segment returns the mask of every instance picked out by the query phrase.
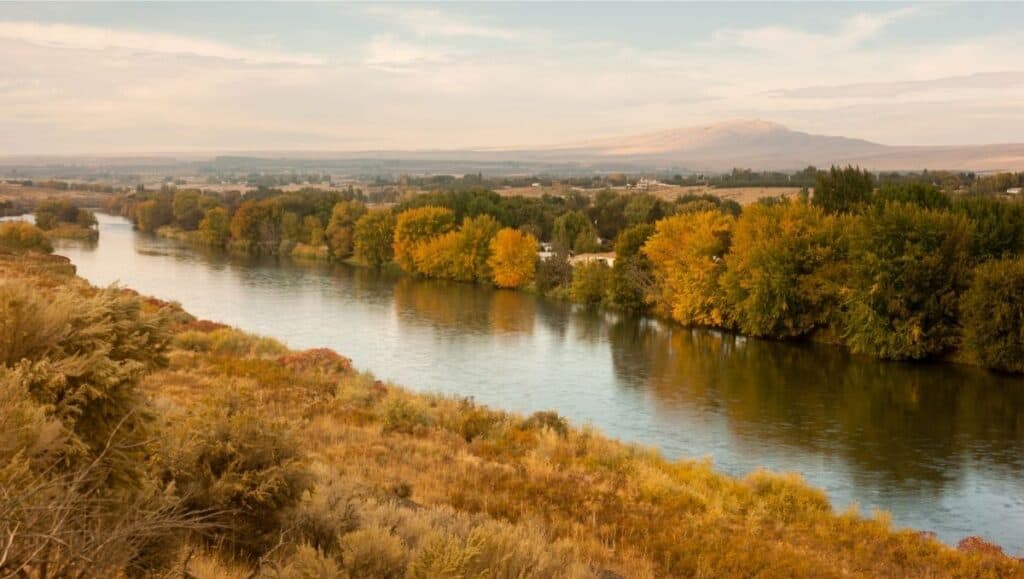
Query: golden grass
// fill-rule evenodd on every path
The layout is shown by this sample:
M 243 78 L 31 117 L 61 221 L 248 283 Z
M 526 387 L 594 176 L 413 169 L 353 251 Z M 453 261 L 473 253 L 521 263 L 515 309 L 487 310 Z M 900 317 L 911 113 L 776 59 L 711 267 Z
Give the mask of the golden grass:
M 316 545 L 292 544 L 276 567 L 279 576 L 440 576 L 450 568 L 467 577 L 489 569 L 497 576 L 749 577 L 1024 577 L 1024 565 L 983 543 L 956 550 L 912 530 L 895 531 L 884 513 L 866 518 L 854 510 L 834 513 L 822 491 L 807 486 L 798 475 L 759 471 L 738 479 L 718 474 L 707 460 L 666 460 L 657 450 L 611 440 L 591 428 L 572 428 L 552 412 L 526 417 L 484 408 L 469 400 L 433 395 L 418 395 L 351 369 L 348 361 L 327 350 L 290 352 L 277 342 L 207 322 L 186 321 L 178 327 L 167 367 L 145 378 L 141 386 L 170 424 L 209 407 L 210 397 L 229 388 L 240 393 L 262 413 L 290 424 L 318 482 L 299 510 L 308 527 L 346 530 Z M 0 275 L 17 275 L 27 283 L 87 286 L 48 258 L 0 255 Z M 245 569 L 224 564 L 215 553 L 202 552 L 187 561 L 188 572 L 197 577 L 246 577 Z
M 249 347 L 238 332 L 227 356 L 212 350 L 175 352 L 169 368 L 146 379 L 144 386 L 151 395 L 186 410 L 225 380 L 244 381 L 261 407 L 298 425 L 298 435 L 323 480 L 337 480 L 401 497 L 420 507 L 449 508 L 535 529 L 563 544 L 596 567 L 631 577 L 698 576 L 854 576 L 977 577 L 1024 576 L 1024 566 L 1000 555 L 959 552 L 912 531 L 894 531 L 885 515 L 866 518 L 855 512 L 834 513 L 823 493 L 806 485 L 797 474 L 779 475 L 760 470 L 740 480 L 717 474 L 708 461 L 666 461 L 656 450 L 614 441 L 589 428 L 558 429 L 558 423 L 489 410 L 466 400 L 414 394 L 340 367 L 286 366 L 285 357 L 260 345 L 266 339 L 251 337 Z

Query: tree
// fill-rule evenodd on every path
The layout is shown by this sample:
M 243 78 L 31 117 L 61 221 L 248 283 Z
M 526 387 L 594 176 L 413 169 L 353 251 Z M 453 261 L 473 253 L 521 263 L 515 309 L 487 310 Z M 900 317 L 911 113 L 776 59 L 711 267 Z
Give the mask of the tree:
M 913 181 L 911 182 L 885 183 L 874 196 L 873 200 L 876 205 L 884 205 L 889 202 L 897 202 L 910 203 L 921 207 L 935 209 L 948 209 L 953 205 L 950 197 L 933 184 Z
M 230 224 L 231 220 L 227 210 L 222 207 L 215 207 L 207 211 L 198 228 L 203 241 L 211 246 L 222 247 L 226 244 L 230 236 Z
M 491 215 L 484 214 L 476 217 L 466 218 L 460 230 L 446 233 L 418 245 L 414 251 L 414 258 L 417 272 L 425 276 L 460 281 L 470 281 L 491 282 L 491 273 L 487 262 L 491 254 L 490 245 L 491 240 L 501 227 Z
M 657 223 L 655 232 L 643 247 L 643 253 L 651 260 L 655 282 L 654 304 L 659 312 L 687 325 L 721 326 L 728 320 L 725 302 L 719 284 L 719 278 L 725 269 L 724 258 L 729 249 L 735 220 L 732 216 L 718 211 L 704 211 L 670 217 Z
M 611 285 L 608 298 L 611 304 L 622 309 L 636 311 L 644 308 L 653 284 L 652 267 L 649 259 L 642 252 L 642 247 L 655 231 L 655 226 L 647 223 L 641 223 L 624 229 L 616 240 L 615 249 L 616 257 L 611 274 Z
M 407 272 L 415 272 L 415 250 L 418 245 L 451 230 L 454 223 L 454 214 L 450 209 L 432 206 L 426 206 L 408 210 L 398 214 L 395 225 L 393 246 L 395 262 Z
M 789 337 L 806 334 L 827 321 L 837 298 L 836 288 L 824 271 L 834 266 L 841 259 L 839 232 L 834 216 L 826 215 L 823 209 L 796 200 L 772 205 L 755 204 L 746 208 L 736 223 L 722 284 L 734 320 L 742 332 L 756 336 Z
M 367 213 L 366 205 L 358 201 L 341 201 L 334 206 L 326 232 L 328 246 L 333 257 L 337 259 L 344 259 L 352 255 L 354 248 L 354 230 L 357 221 Z
M 1024 257 L 990 261 L 982 264 L 975 269 L 972 283 L 961 299 L 962 322 L 964 329 L 964 348 L 976 361 L 985 366 L 1008 372 L 1024 373 L 1024 281 Z
M 587 253 L 599 250 L 598 233 L 594 225 L 583 211 L 569 211 L 555 220 L 551 239 L 576 253 Z
M 73 205 L 70 201 L 64 199 L 58 200 L 51 199 L 42 202 L 37 206 L 35 211 L 36 221 L 36 226 L 44 230 L 52 229 L 61 224 L 68 224 L 66 223 L 79 224 L 80 213 L 85 213 L 91 216 L 91 212 L 81 210 Z
M 918 359 L 941 352 L 956 344 L 958 297 L 969 277 L 969 252 L 973 228 L 969 220 L 960 215 L 903 204 L 889 204 L 859 217 L 850 229 L 850 284 L 846 317 L 845 340 L 854 351 L 891 359 Z
M 185 230 L 195 230 L 204 217 L 206 211 L 217 205 L 215 199 L 193 190 L 177 190 L 173 196 L 172 206 L 175 225 Z
M 978 260 L 984 260 L 1024 254 L 1024 203 L 1008 201 L 984 195 L 969 195 L 957 199 L 953 205 L 953 210 L 957 213 L 967 216 L 975 226 L 971 250 L 971 255 Z
M 848 166 L 842 169 L 833 165 L 828 172 L 819 172 L 817 178 L 812 199 L 812 203 L 830 213 L 844 213 L 852 211 L 870 201 L 874 186 L 874 178 L 871 173 L 858 167 Z
M 602 261 L 592 261 L 579 264 L 573 267 L 572 280 L 570 291 L 570 295 L 575 302 L 588 306 L 597 306 L 602 304 L 606 299 L 612 276 L 612 270 Z
M 516 288 L 525 286 L 533 281 L 536 270 L 538 242 L 533 236 L 510 228 L 506 228 L 497 232 L 490 244 L 490 257 L 487 262 L 491 269 L 495 285 L 505 288 Z
M 146 233 L 154 233 L 159 228 L 170 224 L 173 220 L 173 212 L 170 202 L 162 197 L 158 199 L 151 199 L 140 203 L 134 208 L 135 218 L 135 225 L 137 229 Z
M 353 233 L 353 244 L 355 257 L 367 265 L 374 267 L 381 267 L 392 260 L 395 223 L 395 216 L 387 210 L 369 212 L 361 217 L 356 221 Z
M 623 211 L 626 224 L 632 226 L 643 224 L 653 223 L 663 218 L 666 212 L 665 203 L 656 197 L 648 193 L 638 193 L 631 196 Z

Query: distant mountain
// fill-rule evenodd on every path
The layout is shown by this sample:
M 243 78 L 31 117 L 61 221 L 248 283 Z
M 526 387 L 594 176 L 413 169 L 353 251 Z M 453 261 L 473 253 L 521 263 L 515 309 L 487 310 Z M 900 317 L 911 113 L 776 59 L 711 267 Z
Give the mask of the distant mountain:
M 975 170 L 1024 170 L 1024 144 L 1008 144 L 940 147 L 936 146 L 889 146 L 864 140 L 835 136 L 816 135 L 789 129 L 780 124 L 759 120 L 733 120 L 703 126 L 675 129 L 624 137 L 609 138 L 519 152 L 526 158 L 597 164 L 616 162 L 642 166 L 679 167 L 694 170 L 723 171 L 738 167 L 765 170 L 776 169 L 783 170 L 798 169 L 811 165 L 824 167 L 834 164 L 856 164 L 876 170 L 917 170 L 926 169 Z
M 725 172 L 737 167 L 758 170 L 798 170 L 811 165 L 819 167 L 851 164 L 874 170 L 895 171 L 945 170 L 988 171 L 1024 171 L 1024 143 L 963 146 L 890 146 L 859 139 L 810 134 L 762 120 L 732 120 L 701 126 L 666 130 L 652 133 L 595 139 L 559 145 L 522 148 L 472 148 L 452 150 L 293 151 L 238 151 L 218 153 L 146 154 L 131 157 L 73 156 L 50 157 L 44 156 L 0 157 L 0 167 L 59 165 L 63 164 L 106 168 L 175 166 L 189 169 L 211 163 L 225 170 L 259 170 L 267 167 L 348 172 L 361 175 L 407 173 L 416 174 L 462 173 L 513 174 L 547 173 L 558 174 L 588 174 L 598 171 L 638 172 L 655 170 Z

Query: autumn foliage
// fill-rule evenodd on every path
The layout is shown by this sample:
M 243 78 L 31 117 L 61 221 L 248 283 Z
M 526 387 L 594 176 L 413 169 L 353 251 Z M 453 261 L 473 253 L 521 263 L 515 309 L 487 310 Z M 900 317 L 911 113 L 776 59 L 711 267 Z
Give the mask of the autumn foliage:
M 492 270 L 494 284 L 500 287 L 509 288 L 521 287 L 532 282 L 536 271 L 537 253 L 538 243 L 532 235 L 525 234 L 517 230 L 506 228 L 498 232 L 490 243 L 491 255 L 488 262 Z
M 735 221 L 732 216 L 718 211 L 711 210 L 673 216 L 656 223 L 656 230 L 643 247 L 643 252 L 651 261 L 658 289 L 653 298 L 656 310 L 684 324 L 713 326 L 726 324 L 727 318 L 727 303 L 719 287 L 719 280 L 725 269 L 725 257 L 730 248 Z

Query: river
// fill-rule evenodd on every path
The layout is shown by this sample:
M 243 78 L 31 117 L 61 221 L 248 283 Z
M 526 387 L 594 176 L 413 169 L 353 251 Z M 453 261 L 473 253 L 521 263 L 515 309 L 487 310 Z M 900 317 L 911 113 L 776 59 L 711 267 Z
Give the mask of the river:
M 655 320 L 589 310 L 525 293 L 382 274 L 364 268 L 228 256 L 137 233 L 121 218 L 99 215 L 101 235 L 98 244 L 61 243 L 56 252 L 70 257 L 81 276 L 100 286 L 117 282 L 146 294 L 180 302 L 190 313 L 280 339 L 293 348 L 329 347 L 351 358 L 357 367 L 415 390 L 470 396 L 493 407 L 522 412 L 553 409 L 578 424 L 591 424 L 612 437 L 659 448 L 667 457 L 710 457 L 719 471 L 738 476 L 757 468 L 799 472 L 812 484 L 825 490 L 838 510 L 856 502 L 863 513 L 885 508 L 896 525 L 932 531 L 949 544 L 974 533 L 999 543 L 1010 553 L 1024 555 L 1024 380 L 967 367 L 935 363 L 886 363 L 828 346 L 761 341 L 710 331 L 686 329 Z

